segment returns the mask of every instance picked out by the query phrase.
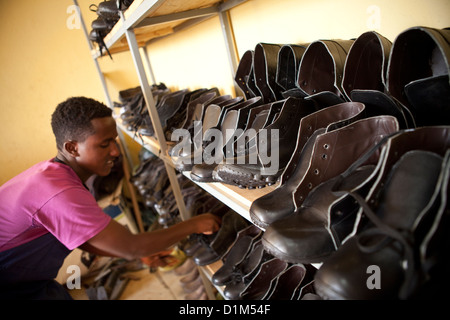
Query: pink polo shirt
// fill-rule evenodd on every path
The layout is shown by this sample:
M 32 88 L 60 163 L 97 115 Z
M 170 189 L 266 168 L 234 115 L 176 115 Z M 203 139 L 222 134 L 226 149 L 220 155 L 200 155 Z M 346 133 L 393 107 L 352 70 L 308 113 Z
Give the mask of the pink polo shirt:
M 112 218 L 104 213 L 91 194 L 85 187 L 80 179 L 70 167 L 62 163 L 56 162 L 52 159 L 38 163 L 10 180 L 0 187 L 0 252 L 10 249 L 35 239 L 49 232 L 70 250 L 81 245 L 104 229 Z

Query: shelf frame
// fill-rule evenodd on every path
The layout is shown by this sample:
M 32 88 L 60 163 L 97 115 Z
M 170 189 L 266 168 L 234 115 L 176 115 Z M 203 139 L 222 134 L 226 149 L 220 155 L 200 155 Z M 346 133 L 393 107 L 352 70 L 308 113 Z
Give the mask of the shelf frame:
M 104 40 L 107 48 L 111 47 L 125 36 L 133 61 L 148 110 L 159 146 L 159 156 L 163 159 L 174 194 L 176 202 L 183 220 L 188 218 L 184 200 L 176 176 L 175 168 L 170 163 L 170 158 L 162 156 L 167 154 L 167 145 L 159 117 L 145 70 L 137 38 L 134 30 L 143 27 L 181 20 L 185 20 L 178 30 L 192 25 L 216 15 L 219 16 L 224 39 L 227 50 L 231 76 L 234 77 L 238 64 L 238 54 L 230 17 L 229 10 L 247 1 L 248 0 L 232 0 L 225 2 L 219 2 L 212 6 L 157 16 L 150 16 L 167 1 L 165 0 L 144 0 L 133 2 L 129 9 L 124 12 L 120 11 L 120 19 Z M 107 104 L 112 110 L 113 104 L 107 86 L 104 75 L 100 68 L 98 60 L 101 56 L 99 50 L 95 50 L 89 38 L 87 29 L 77 0 L 72 0 L 77 7 L 84 33 L 98 74 L 101 82 Z M 156 83 L 147 48 L 148 42 L 142 46 L 146 63 L 153 83 Z M 124 148 L 126 158 L 132 169 L 132 158 L 128 149 Z M 123 131 L 119 130 L 119 139 L 123 142 Z M 238 93 L 238 88 L 235 84 L 234 89 Z M 244 214 L 245 210 L 240 210 L 240 214 Z M 223 201 L 223 196 L 217 197 Z

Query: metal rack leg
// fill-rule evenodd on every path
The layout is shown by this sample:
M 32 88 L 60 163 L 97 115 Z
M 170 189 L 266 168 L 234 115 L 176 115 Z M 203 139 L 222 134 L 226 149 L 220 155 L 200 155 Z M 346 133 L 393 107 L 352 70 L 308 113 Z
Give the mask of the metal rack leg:
M 155 131 L 156 137 L 160 145 L 161 154 L 160 156 L 164 161 L 165 166 L 172 188 L 179 211 L 182 219 L 184 220 L 188 219 L 187 212 L 183 198 L 175 171 L 172 165 L 168 163 L 166 159 L 167 151 L 167 144 L 153 97 L 151 89 L 146 76 L 144 67 L 134 31 L 131 29 L 126 31 L 126 37 L 138 75 L 139 80 L 148 109 L 151 120 Z
M 233 29 L 232 27 L 230 15 L 228 10 L 219 13 L 220 22 L 225 43 L 227 50 L 228 57 L 231 75 L 234 86 L 235 94 L 238 95 L 241 91 L 234 81 L 234 77 L 236 72 L 239 61 L 239 58 L 236 45 Z

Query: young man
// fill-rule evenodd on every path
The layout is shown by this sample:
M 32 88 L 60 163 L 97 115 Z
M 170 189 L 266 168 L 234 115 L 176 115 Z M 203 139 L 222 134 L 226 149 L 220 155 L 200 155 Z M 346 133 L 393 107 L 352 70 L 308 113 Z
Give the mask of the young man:
M 37 164 L 10 180 L 0 187 L 0 298 L 53 299 L 71 299 L 66 290 L 54 280 L 66 256 L 76 247 L 96 254 L 132 259 L 150 256 L 163 250 L 193 233 L 211 233 L 218 230 L 220 221 L 218 217 L 208 213 L 200 215 L 165 229 L 135 235 L 104 213 L 84 184 L 92 174 L 107 176 L 120 152 L 116 143 L 117 132 L 111 109 L 92 99 L 75 96 L 58 105 L 52 116 L 51 122 L 57 145 L 57 157 Z

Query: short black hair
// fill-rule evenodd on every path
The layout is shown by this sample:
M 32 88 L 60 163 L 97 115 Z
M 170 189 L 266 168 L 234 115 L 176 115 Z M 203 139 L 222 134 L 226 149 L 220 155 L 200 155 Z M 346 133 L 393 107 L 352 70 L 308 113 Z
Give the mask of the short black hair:
M 56 139 L 57 149 L 62 150 L 64 143 L 69 140 L 74 140 L 82 142 L 90 135 L 94 134 L 94 130 L 90 120 L 97 118 L 110 117 L 112 116 L 112 110 L 102 103 L 90 98 L 82 97 L 71 97 L 57 106 L 51 118 L 51 126 Z

